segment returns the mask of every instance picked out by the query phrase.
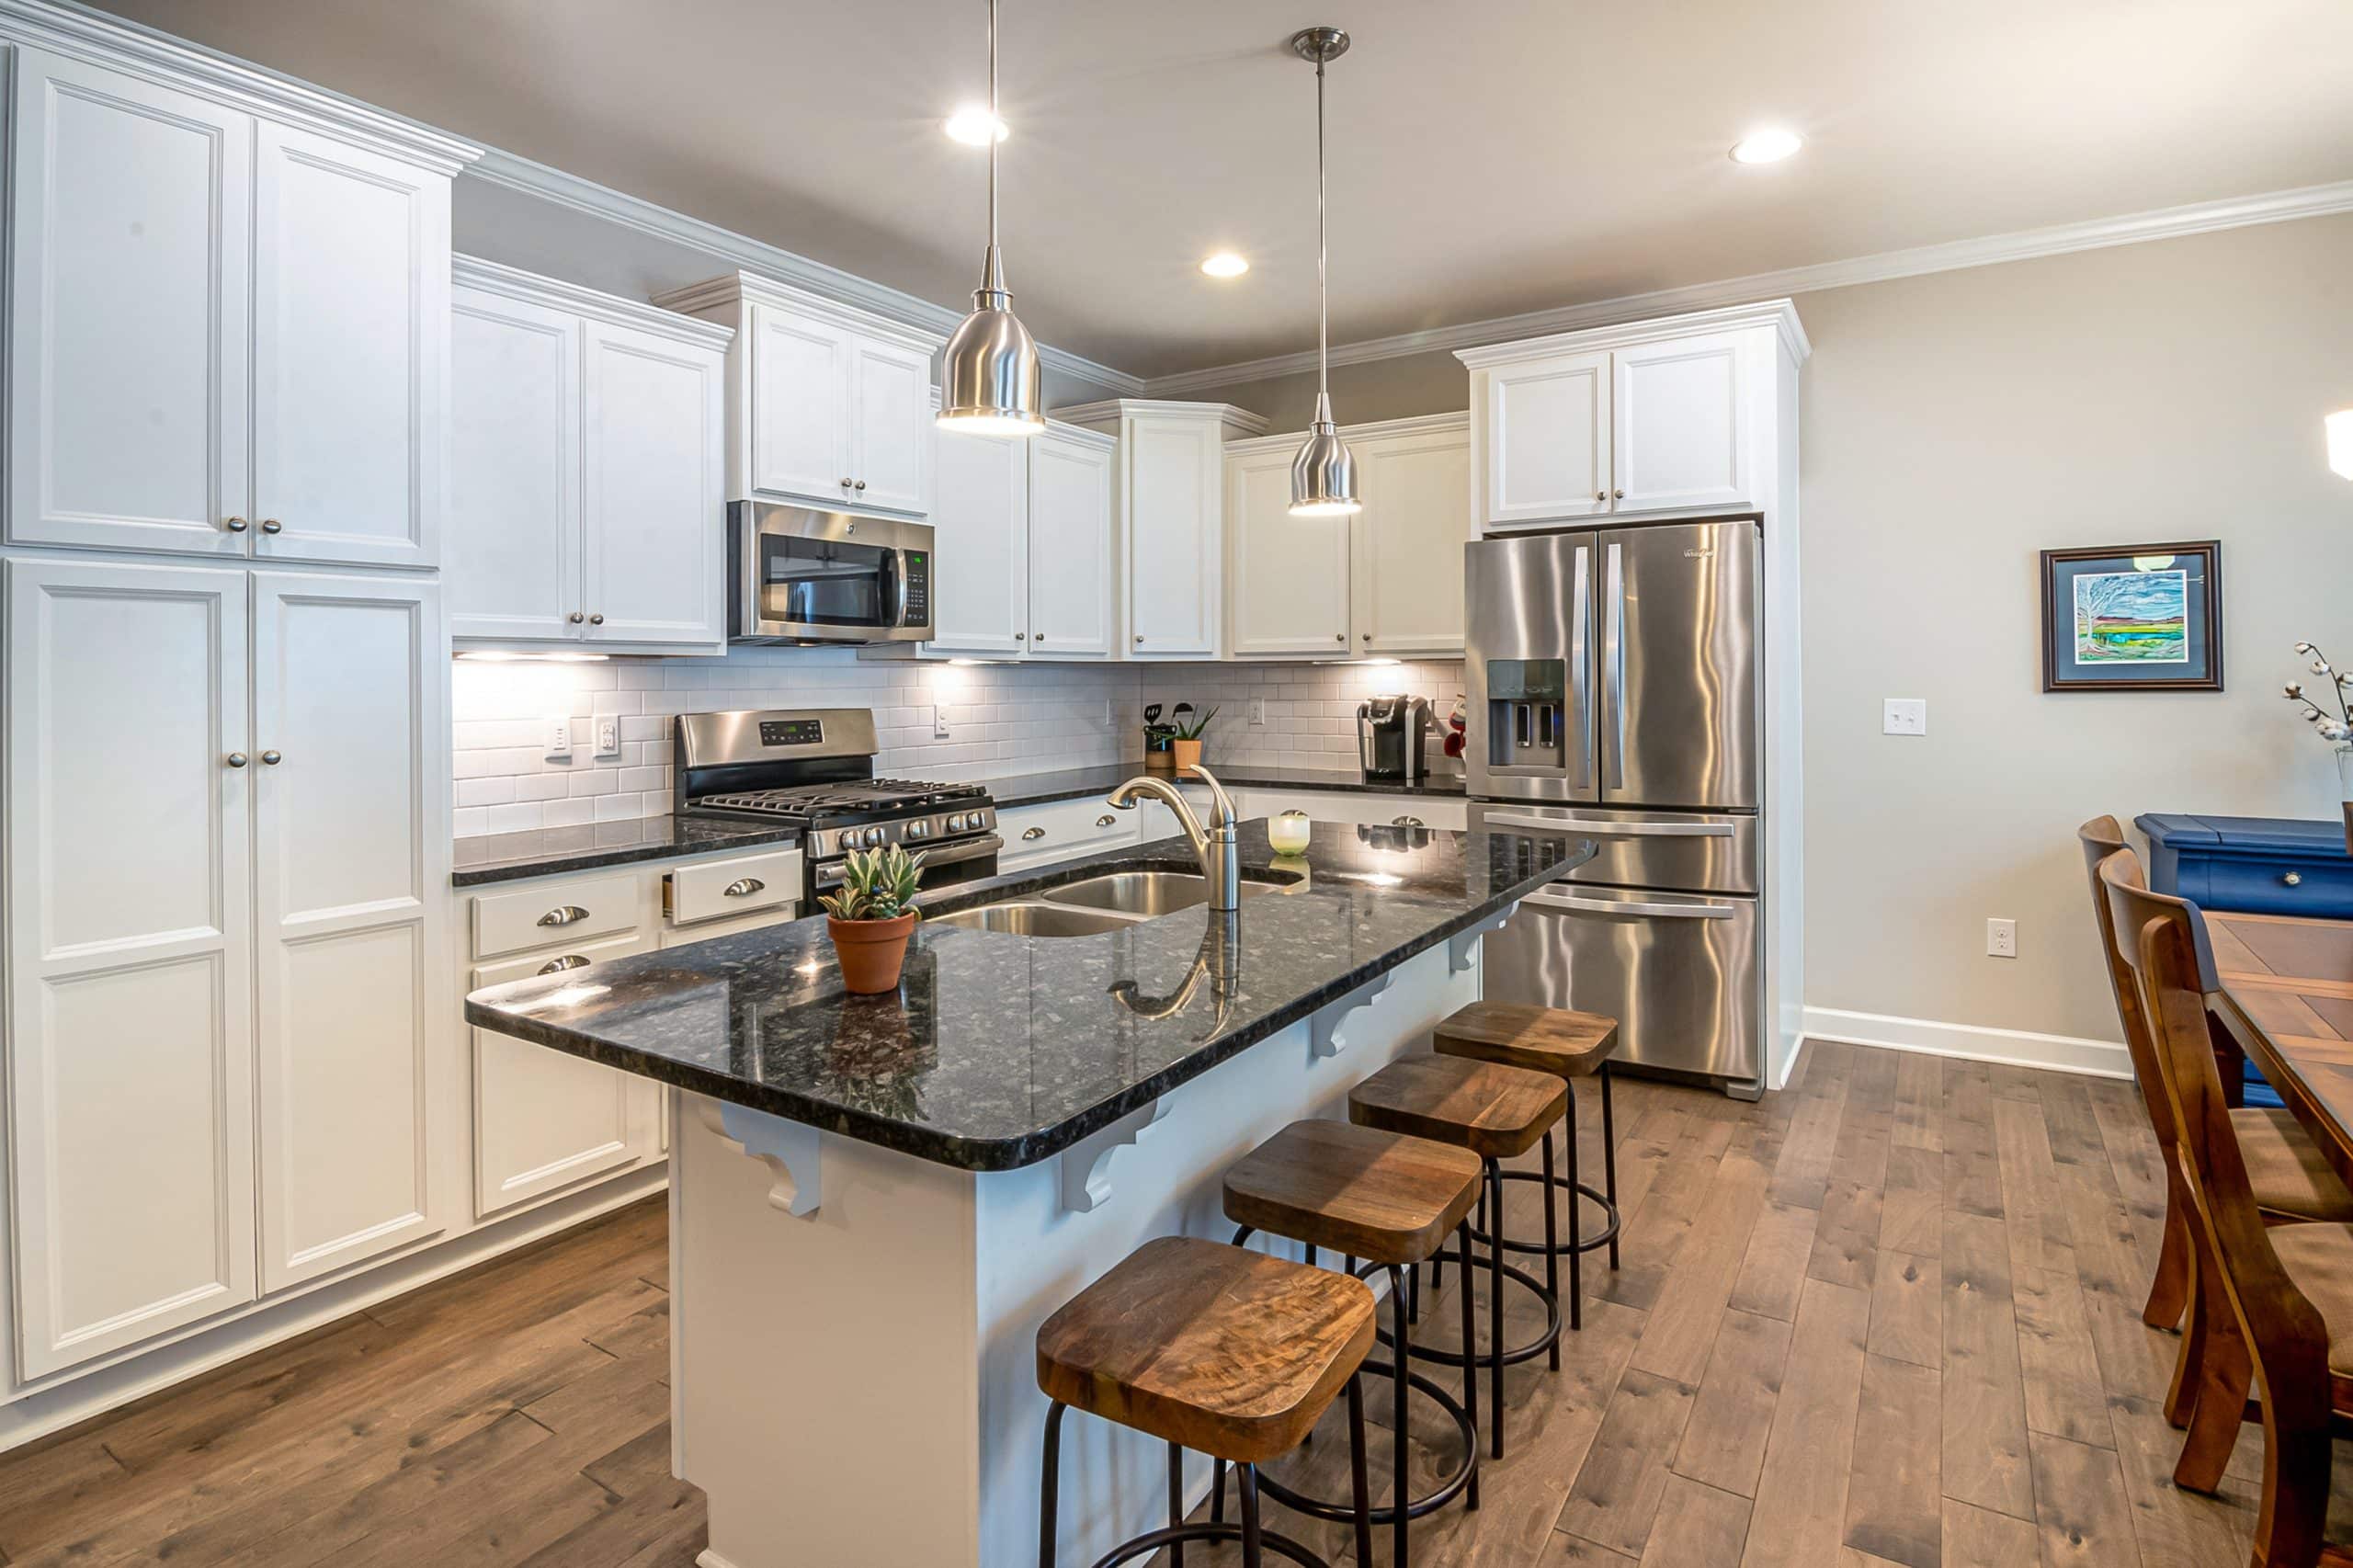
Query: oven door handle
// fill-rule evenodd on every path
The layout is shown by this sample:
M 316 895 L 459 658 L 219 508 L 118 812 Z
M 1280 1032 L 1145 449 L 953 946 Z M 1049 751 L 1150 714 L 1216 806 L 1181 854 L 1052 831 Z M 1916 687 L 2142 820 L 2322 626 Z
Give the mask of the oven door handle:
M 922 851 L 926 866 L 949 865 L 995 854 L 1003 847 L 1004 840 L 995 833 Z M 843 879 L 841 865 L 836 862 L 818 869 L 813 874 L 813 887 L 823 889 L 839 885 Z

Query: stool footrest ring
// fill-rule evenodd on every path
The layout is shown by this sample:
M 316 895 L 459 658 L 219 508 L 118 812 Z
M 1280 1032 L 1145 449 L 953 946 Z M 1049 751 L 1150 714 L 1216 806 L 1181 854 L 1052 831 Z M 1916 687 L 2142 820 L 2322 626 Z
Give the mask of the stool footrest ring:
M 1526 1242 L 1506 1237 L 1503 1244 L 1506 1252 L 1540 1256 L 1550 1252 L 1565 1256 L 1573 1250 L 1580 1254 L 1598 1250 L 1619 1238 L 1623 1220 L 1616 1204 L 1591 1185 L 1580 1182 L 1573 1185 L 1566 1176 L 1555 1175 L 1549 1178 L 1552 1188 L 1572 1190 L 1597 1203 L 1608 1217 L 1606 1225 L 1597 1233 L 1581 1235 L 1574 1247 L 1565 1241 L 1549 1249 L 1543 1242 Z M 1544 1183 L 1548 1179 L 1542 1172 L 1505 1169 L 1500 1174 L 1503 1180 Z M 1473 1222 L 1470 1228 L 1473 1240 L 1483 1245 L 1493 1245 L 1492 1240 Z
M 1451 1421 L 1465 1448 L 1466 1459 L 1454 1473 L 1426 1495 L 1406 1502 L 1405 1517 L 1410 1520 L 1423 1517 L 1461 1495 L 1476 1471 L 1480 1444 L 1463 1405 L 1431 1379 L 1408 1369 L 1408 1387 L 1427 1395 Z M 1348 1524 L 1356 1517 L 1352 1506 L 1303 1496 L 1260 1470 L 1258 1480 L 1259 1492 L 1297 1512 L 1331 1522 Z M 1395 1504 L 1372 1507 L 1370 1520 L 1374 1526 L 1393 1525 L 1396 1518 Z M 1365 1362 L 1359 1369 L 1364 1374 L 1394 1378 L 1394 1363 Z
M 1505 1264 L 1501 1270 L 1504 1277 L 1528 1290 L 1547 1311 L 1547 1326 L 1541 1334 L 1523 1346 L 1506 1349 L 1500 1358 L 1505 1365 L 1516 1365 L 1547 1353 L 1562 1335 L 1563 1322 L 1558 1300 L 1541 1282 L 1516 1266 Z M 1460 1368 L 1466 1366 L 1462 1353 L 1409 1343 L 1406 1352 L 1415 1359 Z M 1442 1266 L 1458 1262 L 1459 1250 L 1449 1247 L 1433 1255 L 1427 1262 Z M 1381 1345 L 1392 1347 L 1391 1331 L 1376 1325 L 1376 1339 Z M 1477 1355 L 1473 1366 L 1485 1367 L 1494 1358 L 1493 1347 Z M 1475 1257 L 1471 1264 L 1474 1270 L 1485 1270 L 1490 1265 Z
M 1139 1561 L 1169 1545 L 1193 1540 L 1237 1542 L 1243 1538 L 1239 1523 L 1199 1522 L 1154 1530 L 1131 1540 L 1097 1561 L 1092 1568 L 1117 1568 L 1118 1564 Z M 1336 1568 L 1330 1562 L 1297 1541 L 1270 1529 L 1261 1529 L 1260 1543 L 1267 1554 L 1286 1558 L 1307 1568 Z M 1266 1490 L 1262 1476 L 1261 1490 Z

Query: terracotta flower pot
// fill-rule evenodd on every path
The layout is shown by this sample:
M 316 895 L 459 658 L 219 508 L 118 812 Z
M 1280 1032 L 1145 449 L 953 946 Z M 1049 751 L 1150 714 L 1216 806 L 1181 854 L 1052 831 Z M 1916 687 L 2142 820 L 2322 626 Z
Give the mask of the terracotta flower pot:
M 1204 745 L 1201 740 L 1178 738 L 1172 742 L 1174 759 L 1174 770 L 1180 776 L 1188 773 L 1200 763 Z
M 835 945 L 846 991 L 869 995 L 890 992 L 898 986 L 907 945 L 917 917 L 912 911 L 890 920 L 844 921 L 827 915 L 828 933 Z

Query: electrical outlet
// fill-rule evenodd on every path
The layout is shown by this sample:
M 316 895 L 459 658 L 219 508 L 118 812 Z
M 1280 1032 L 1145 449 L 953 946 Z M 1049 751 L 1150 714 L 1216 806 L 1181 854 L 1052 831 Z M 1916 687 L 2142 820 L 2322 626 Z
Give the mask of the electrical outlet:
M 568 717 L 551 717 L 547 722 L 545 755 L 551 759 L 569 759 L 572 754 L 571 729 Z
M 620 755 L 620 727 L 617 718 L 598 718 L 594 722 L 595 755 L 599 757 L 615 757 Z
M 1893 735 L 1923 736 L 1927 733 L 1927 710 L 1925 699 L 1890 698 L 1883 700 L 1883 733 Z
M 935 739 L 944 740 L 950 738 L 950 724 L 948 706 L 935 704 L 933 713 L 933 734 Z
M 1247 704 L 1247 724 L 1251 726 L 1263 727 L 1267 722 L 1266 701 L 1261 698 L 1252 698 Z
M 1988 956 L 2013 960 L 2018 957 L 2016 920 L 2006 918 L 1989 918 L 1986 923 L 1986 952 Z

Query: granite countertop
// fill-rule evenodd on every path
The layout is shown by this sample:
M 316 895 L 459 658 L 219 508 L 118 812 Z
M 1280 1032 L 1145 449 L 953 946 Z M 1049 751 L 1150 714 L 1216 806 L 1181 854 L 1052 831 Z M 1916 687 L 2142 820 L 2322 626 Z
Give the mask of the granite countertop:
M 1552 835 L 1320 825 L 1302 888 L 1246 898 L 1232 915 L 1191 909 L 1093 937 L 1039 938 L 927 923 L 916 926 L 898 994 L 867 998 L 844 992 L 823 918 L 811 918 L 476 992 L 464 1005 L 469 1022 L 694 1091 L 962 1169 L 1001 1171 L 1041 1161 L 1409 959 L 1474 926 L 1592 857 L 1592 843 Z M 1040 871 L 945 888 L 926 907 L 942 914 L 1124 868 L 1197 869 L 1181 838 L 1086 856 Z M 1245 873 L 1256 881 L 1294 877 L 1276 865 L 1262 820 L 1242 824 Z
M 800 829 L 747 820 L 689 818 L 672 815 L 469 837 L 456 841 L 451 883 L 460 887 L 725 850 L 798 845 Z
M 1433 774 L 1415 783 L 1365 778 L 1359 771 L 1298 767 L 1226 766 L 1209 759 L 1210 771 L 1227 788 L 1297 789 L 1426 797 L 1466 797 L 1467 789 L 1461 774 Z M 980 780 L 1001 809 L 1107 794 L 1128 778 L 1145 771 L 1140 761 Z

